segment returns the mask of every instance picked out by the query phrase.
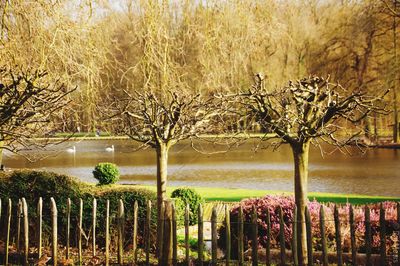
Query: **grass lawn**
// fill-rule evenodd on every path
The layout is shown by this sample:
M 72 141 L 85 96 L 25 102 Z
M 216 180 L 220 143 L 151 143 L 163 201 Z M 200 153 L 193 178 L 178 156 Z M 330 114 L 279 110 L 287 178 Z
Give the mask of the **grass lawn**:
M 192 187 L 207 201 L 237 202 L 245 198 L 252 198 L 261 197 L 267 195 L 283 195 L 281 194 L 290 195 L 294 193 L 282 191 L 262 190 L 240 189 L 212 188 L 214 187 Z M 372 196 L 352 194 L 339 194 L 331 193 L 309 192 L 309 199 L 311 200 L 315 199 L 320 202 L 346 203 L 347 202 L 354 204 L 360 204 L 380 202 L 388 200 L 389 201 L 400 201 L 400 197 L 392 197 Z M 156 191 L 156 186 L 138 186 L 145 188 Z M 167 187 L 167 193 L 169 194 L 178 187 Z

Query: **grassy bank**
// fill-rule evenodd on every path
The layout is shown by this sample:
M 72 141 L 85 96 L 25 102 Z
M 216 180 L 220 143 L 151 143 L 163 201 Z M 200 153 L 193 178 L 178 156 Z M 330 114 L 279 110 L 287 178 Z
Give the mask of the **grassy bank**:
M 290 192 L 269 190 L 236 189 L 221 188 L 207 187 L 192 187 L 207 201 L 212 201 L 235 202 L 239 201 L 246 198 L 251 198 L 262 197 L 266 195 L 283 195 L 281 194 L 289 195 L 294 194 Z M 320 202 L 346 203 L 347 202 L 354 204 L 359 204 L 372 203 L 386 201 L 400 201 L 400 197 L 394 197 L 374 196 L 351 194 L 322 193 L 322 192 L 309 192 L 309 199 L 311 200 L 315 199 Z M 137 186 L 151 190 L 156 191 L 156 186 Z M 167 193 L 169 194 L 178 187 L 167 187 Z

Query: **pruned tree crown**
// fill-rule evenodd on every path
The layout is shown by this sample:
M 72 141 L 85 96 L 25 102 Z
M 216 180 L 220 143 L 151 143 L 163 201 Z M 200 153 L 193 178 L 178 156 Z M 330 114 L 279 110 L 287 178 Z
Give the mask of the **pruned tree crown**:
M 346 122 L 354 125 L 358 124 L 372 112 L 386 113 L 385 106 L 383 98 L 387 91 L 383 95 L 375 96 L 371 96 L 360 90 L 351 92 L 346 90 L 339 84 L 330 83 L 328 78 L 324 78 L 315 76 L 311 76 L 294 82 L 290 81 L 288 85 L 271 92 L 267 91 L 264 84 L 264 80 L 256 79 L 255 85 L 246 92 L 241 94 L 245 101 L 241 101 L 250 111 L 251 115 L 265 128 L 290 144 L 307 142 L 313 139 L 320 138 L 332 144 L 341 145 L 345 144 L 360 132 L 350 133 L 348 128 L 343 126 Z M 341 138 L 337 138 L 337 134 L 341 134 Z

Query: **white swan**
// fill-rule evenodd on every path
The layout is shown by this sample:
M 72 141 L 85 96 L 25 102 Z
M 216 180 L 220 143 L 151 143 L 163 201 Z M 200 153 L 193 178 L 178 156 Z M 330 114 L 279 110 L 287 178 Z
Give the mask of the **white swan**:
M 113 152 L 114 150 L 114 145 L 111 145 L 111 147 L 107 147 L 105 150 L 108 152 Z
M 66 151 L 69 153 L 75 153 L 76 151 L 76 147 L 74 146 L 71 147 L 73 148 L 68 148 Z

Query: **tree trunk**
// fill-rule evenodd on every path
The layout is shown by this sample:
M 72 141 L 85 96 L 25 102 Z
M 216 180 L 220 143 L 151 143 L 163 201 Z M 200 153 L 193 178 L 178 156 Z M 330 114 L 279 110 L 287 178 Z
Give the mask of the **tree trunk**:
M 168 148 L 166 144 L 161 144 L 157 147 L 156 151 L 157 155 L 157 204 L 159 217 L 161 217 L 159 211 L 160 213 L 162 202 L 167 199 L 166 190 L 167 180 L 167 176 L 168 154 Z
M 397 45 L 396 16 L 393 16 L 393 42 L 394 60 L 394 64 L 393 70 L 394 68 L 393 87 L 393 142 L 396 143 L 398 142 L 399 132 L 399 124 L 397 100 L 397 79 L 398 71 L 395 70 L 398 68 L 397 49 Z M 397 1 L 394 1 L 394 9 L 396 10 L 397 5 Z
M 161 208 L 162 204 L 167 198 L 166 190 L 167 180 L 167 175 L 168 153 L 168 148 L 167 144 L 162 143 L 157 146 L 156 150 L 157 158 L 157 215 L 158 222 L 157 231 L 157 243 L 161 243 L 158 241 L 164 237 L 161 235 L 162 231 L 160 227 L 163 223 L 162 224 L 163 215 L 161 212 Z M 157 250 L 161 249 L 157 246 Z
M 305 142 L 291 145 L 293 153 L 295 170 L 294 176 L 295 182 L 295 204 L 296 202 L 298 216 L 297 221 L 297 231 L 298 259 L 299 265 L 306 265 L 307 253 L 306 231 L 305 222 L 305 208 L 307 203 L 307 199 L 308 171 L 308 166 L 309 148 L 310 144 L 309 142 Z

